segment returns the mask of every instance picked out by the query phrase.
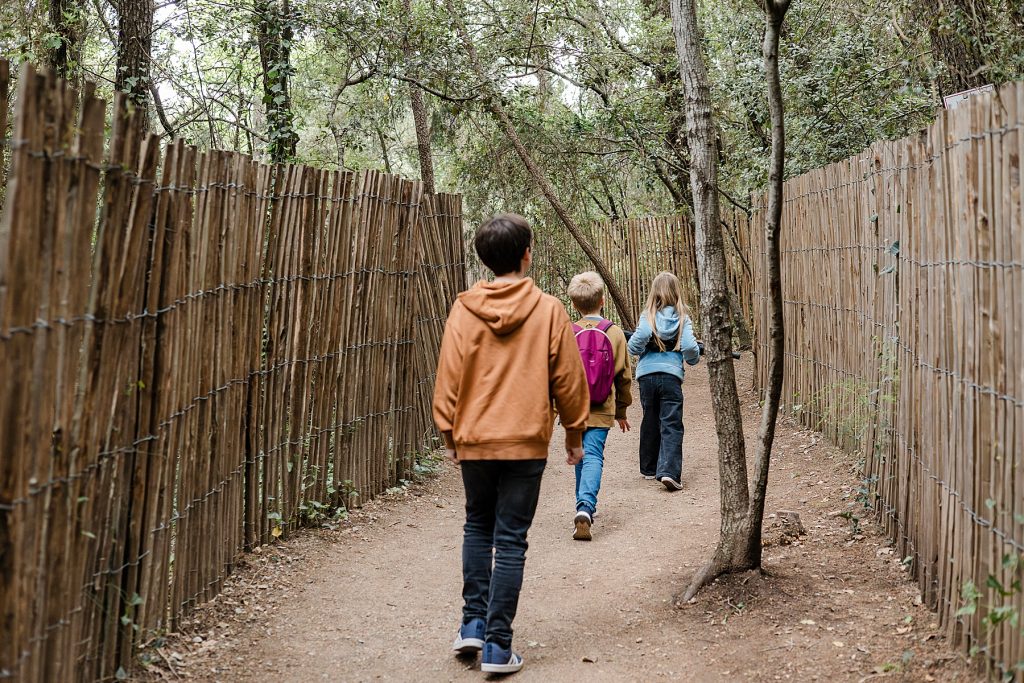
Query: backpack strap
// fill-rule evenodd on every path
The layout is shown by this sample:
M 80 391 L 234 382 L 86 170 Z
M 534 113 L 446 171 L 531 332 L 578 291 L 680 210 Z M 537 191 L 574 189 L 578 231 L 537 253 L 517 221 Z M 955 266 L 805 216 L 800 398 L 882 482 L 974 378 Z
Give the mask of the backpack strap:
M 583 330 L 583 328 L 579 325 L 575 323 L 572 323 L 572 328 L 575 335 L 579 335 Z
M 615 324 L 611 321 L 606 319 L 602 319 L 602 321 L 596 326 L 600 331 L 605 332 L 611 328 Z

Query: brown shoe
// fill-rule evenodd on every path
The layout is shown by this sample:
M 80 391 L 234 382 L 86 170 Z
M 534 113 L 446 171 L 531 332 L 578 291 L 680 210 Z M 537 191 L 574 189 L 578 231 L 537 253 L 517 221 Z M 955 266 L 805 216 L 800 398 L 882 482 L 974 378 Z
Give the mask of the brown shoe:
M 591 525 L 592 527 L 592 516 L 584 510 L 579 510 L 574 518 L 574 527 L 573 540 L 592 540 Z

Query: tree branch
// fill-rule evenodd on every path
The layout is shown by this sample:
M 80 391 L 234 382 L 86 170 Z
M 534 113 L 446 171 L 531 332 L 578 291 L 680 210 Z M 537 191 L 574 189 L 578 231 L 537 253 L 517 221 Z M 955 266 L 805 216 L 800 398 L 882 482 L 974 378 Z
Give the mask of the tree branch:
M 176 132 L 174 128 L 169 121 L 166 115 L 158 89 L 155 83 L 151 81 L 149 87 L 153 102 L 158 118 L 168 137 L 173 138 Z
M 388 77 L 414 85 L 424 91 L 446 102 L 459 104 L 476 101 L 481 97 L 477 94 L 462 96 L 455 96 L 444 93 L 436 89 L 417 79 L 399 74 L 395 73 L 389 73 Z

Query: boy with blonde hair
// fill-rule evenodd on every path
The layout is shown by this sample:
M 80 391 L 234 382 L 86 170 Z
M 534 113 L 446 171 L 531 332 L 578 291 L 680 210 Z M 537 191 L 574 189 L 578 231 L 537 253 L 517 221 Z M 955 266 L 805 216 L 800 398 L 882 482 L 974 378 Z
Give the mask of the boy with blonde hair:
M 446 456 L 460 465 L 467 500 L 462 553 L 464 605 L 462 623 L 452 649 L 464 655 L 482 650 L 481 671 L 503 675 L 520 670 L 523 658 L 512 650 L 512 628 L 522 584 L 528 531 L 534 517 L 554 423 L 552 403 L 557 407 L 565 433 L 566 463 L 574 466 L 583 458 L 582 442 L 589 406 L 586 379 L 567 313 L 559 300 L 540 291 L 525 274 L 532 261 L 532 231 L 524 218 L 511 213 L 493 217 L 478 229 L 473 243 L 480 260 L 496 275 L 491 282 L 481 282 L 458 296 L 447 319 L 439 359 L 433 404 L 433 417 L 446 442 Z
M 596 272 L 584 272 L 573 277 L 566 292 L 581 318 L 573 326 L 587 378 L 590 397 L 590 413 L 583 436 L 584 459 L 575 467 L 576 483 L 576 510 L 573 522 L 575 540 L 591 540 L 593 519 L 597 509 L 597 498 L 600 488 L 603 469 L 604 449 L 610 428 L 617 422 L 623 433 L 631 429 L 626 411 L 632 402 L 631 389 L 632 373 L 625 335 L 619 327 L 602 317 L 601 312 L 605 304 L 604 282 Z

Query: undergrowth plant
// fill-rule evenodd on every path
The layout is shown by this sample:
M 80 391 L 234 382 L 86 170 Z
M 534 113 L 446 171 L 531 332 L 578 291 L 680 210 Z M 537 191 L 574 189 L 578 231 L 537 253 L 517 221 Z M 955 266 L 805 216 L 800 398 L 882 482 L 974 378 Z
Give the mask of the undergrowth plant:
M 1003 580 L 993 574 L 988 575 L 984 591 L 972 580 L 964 581 L 961 590 L 962 605 L 956 613 L 957 619 L 964 623 L 977 614 L 981 614 L 980 623 L 982 632 L 975 634 L 975 639 L 982 642 L 975 642 L 970 651 L 972 656 L 987 650 L 987 645 L 998 629 L 1008 626 L 1013 637 L 1024 638 L 1024 630 L 1021 611 L 1017 603 L 1022 594 L 1022 575 L 1024 575 L 1024 554 L 1012 553 L 1004 554 L 1002 558 Z M 1024 673 L 1024 660 L 1002 670 L 1002 681 L 1013 681 L 1016 675 Z
M 876 376 L 869 378 L 850 375 L 826 385 L 801 402 L 795 396 L 792 408 L 793 413 L 806 415 L 805 424 L 830 436 L 837 445 L 862 455 L 857 467 L 863 476 L 855 500 L 865 508 L 875 507 L 878 502 L 878 487 L 881 472 L 892 450 L 899 386 L 899 370 L 896 352 L 896 339 L 873 337 L 875 357 L 879 360 Z

